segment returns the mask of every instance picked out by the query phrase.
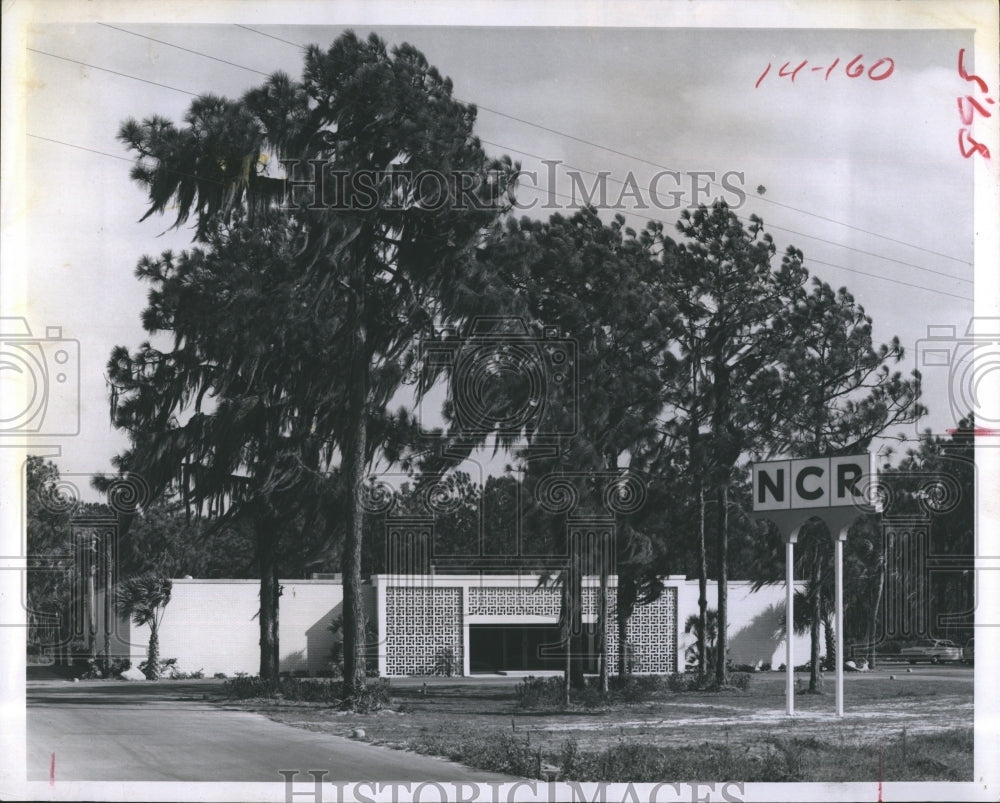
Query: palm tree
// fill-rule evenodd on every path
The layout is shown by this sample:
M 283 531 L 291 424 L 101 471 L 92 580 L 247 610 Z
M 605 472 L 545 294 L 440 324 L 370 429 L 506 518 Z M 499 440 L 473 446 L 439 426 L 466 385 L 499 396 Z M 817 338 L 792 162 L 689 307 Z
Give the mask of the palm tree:
M 158 630 L 166 607 L 170 600 L 172 587 L 172 582 L 168 577 L 149 572 L 128 579 L 120 583 L 117 593 L 118 604 L 122 611 L 131 618 L 133 623 L 138 626 L 149 626 L 150 633 L 145 671 L 147 678 L 154 680 L 159 678 L 159 655 Z
M 699 674 L 706 675 L 707 668 L 715 665 L 716 655 L 716 646 L 718 635 L 718 617 L 716 609 L 707 609 L 704 613 L 704 630 L 701 614 L 691 614 L 685 622 L 685 633 L 694 633 L 696 640 L 695 644 L 686 649 L 686 663 L 698 665 Z

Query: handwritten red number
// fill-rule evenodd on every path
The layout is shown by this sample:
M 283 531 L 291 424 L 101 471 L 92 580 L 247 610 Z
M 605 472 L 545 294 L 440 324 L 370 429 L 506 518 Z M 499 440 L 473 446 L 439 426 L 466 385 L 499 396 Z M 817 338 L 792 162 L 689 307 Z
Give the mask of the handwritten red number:
M 808 61 L 804 60 L 793 70 L 789 71 L 788 68 L 791 62 L 786 62 L 779 70 L 779 77 L 788 77 L 790 76 L 793 83 L 799 71 L 803 69 L 806 65 Z
M 864 68 L 860 61 L 864 57 L 860 54 L 850 61 L 845 69 L 846 74 L 851 78 L 856 78 L 863 74 Z M 855 68 L 854 65 L 858 65 Z
M 887 57 L 878 60 L 868 71 L 869 78 L 874 81 L 879 81 L 887 78 L 894 72 L 894 60 Z M 874 74 L 877 68 L 886 63 L 888 64 L 887 68 L 883 68 L 883 73 L 877 76 Z
M 884 57 L 879 59 L 867 69 L 867 74 L 871 81 L 882 81 L 894 74 L 895 66 L 894 58 Z M 859 54 L 845 65 L 845 74 L 851 78 L 858 78 L 866 73 L 866 69 L 863 63 L 863 54 Z M 804 60 L 793 68 L 790 61 L 785 62 L 779 69 L 778 73 L 779 77 L 790 78 L 793 83 L 800 72 L 807 67 L 808 61 Z M 820 72 L 825 70 L 824 80 L 828 81 L 831 75 L 842 60 L 838 57 L 826 68 L 819 66 L 809 68 L 811 72 Z M 755 83 L 755 89 L 759 87 L 772 68 L 772 62 L 768 64 Z M 973 76 L 967 80 L 981 80 Z M 960 54 L 960 70 L 961 68 L 961 58 Z
M 978 153 L 989 160 L 990 152 L 986 145 L 978 142 L 974 140 L 967 129 L 964 128 L 959 130 L 959 145 L 962 156 L 967 159 L 971 157 L 974 153 Z M 966 140 L 971 147 L 966 148 Z
M 991 113 L 973 98 L 969 95 L 964 98 L 958 98 L 958 106 L 961 118 L 964 125 L 971 125 L 973 118 L 973 109 L 966 106 L 968 104 L 985 117 L 992 117 Z M 987 102 L 993 103 L 993 99 L 987 98 Z
M 974 81 L 978 84 L 980 91 L 984 93 L 988 92 L 988 87 L 985 81 L 976 75 L 971 75 L 964 69 L 964 60 L 965 48 L 959 50 L 958 67 L 958 71 L 961 77 L 967 81 Z

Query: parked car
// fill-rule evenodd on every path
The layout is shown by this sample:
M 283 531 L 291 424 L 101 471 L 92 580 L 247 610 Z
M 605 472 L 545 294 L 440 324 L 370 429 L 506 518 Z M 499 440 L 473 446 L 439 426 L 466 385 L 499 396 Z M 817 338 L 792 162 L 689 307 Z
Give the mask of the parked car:
M 970 638 L 963 648 L 962 651 L 962 662 L 969 664 L 974 664 L 974 638 Z
M 913 664 L 919 661 L 929 661 L 936 664 L 942 662 L 960 662 L 963 658 L 963 650 L 950 640 L 936 639 L 925 639 L 917 641 L 914 645 L 902 648 L 899 656 Z

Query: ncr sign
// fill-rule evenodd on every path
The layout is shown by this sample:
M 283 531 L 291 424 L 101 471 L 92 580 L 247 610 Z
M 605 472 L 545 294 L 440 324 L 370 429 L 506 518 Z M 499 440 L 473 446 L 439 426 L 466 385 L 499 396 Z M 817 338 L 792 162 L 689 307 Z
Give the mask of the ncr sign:
M 752 468 L 753 496 L 753 511 L 760 511 L 817 508 L 846 507 L 864 502 L 864 493 L 859 482 L 869 471 L 869 454 L 860 455 L 772 461 L 754 464 Z

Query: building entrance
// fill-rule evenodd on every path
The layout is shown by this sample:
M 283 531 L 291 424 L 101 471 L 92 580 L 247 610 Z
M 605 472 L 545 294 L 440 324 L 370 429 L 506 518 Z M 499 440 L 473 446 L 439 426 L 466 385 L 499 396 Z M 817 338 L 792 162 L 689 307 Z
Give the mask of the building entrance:
M 561 629 L 558 625 L 537 624 L 509 625 L 470 625 L 470 672 L 491 673 L 511 671 L 538 671 L 543 670 L 562 671 L 565 665 Z M 585 672 L 597 672 L 599 651 L 593 633 L 588 630 L 581 646 L 587 654 L 583 664 Z
M 561 670 L 564 663 L 561 645 L 561 631 L 558 625 L 534 624 L 519 625 L 470 625 L 470 668 L 472 672 L 492 673 L 506 671 Z

